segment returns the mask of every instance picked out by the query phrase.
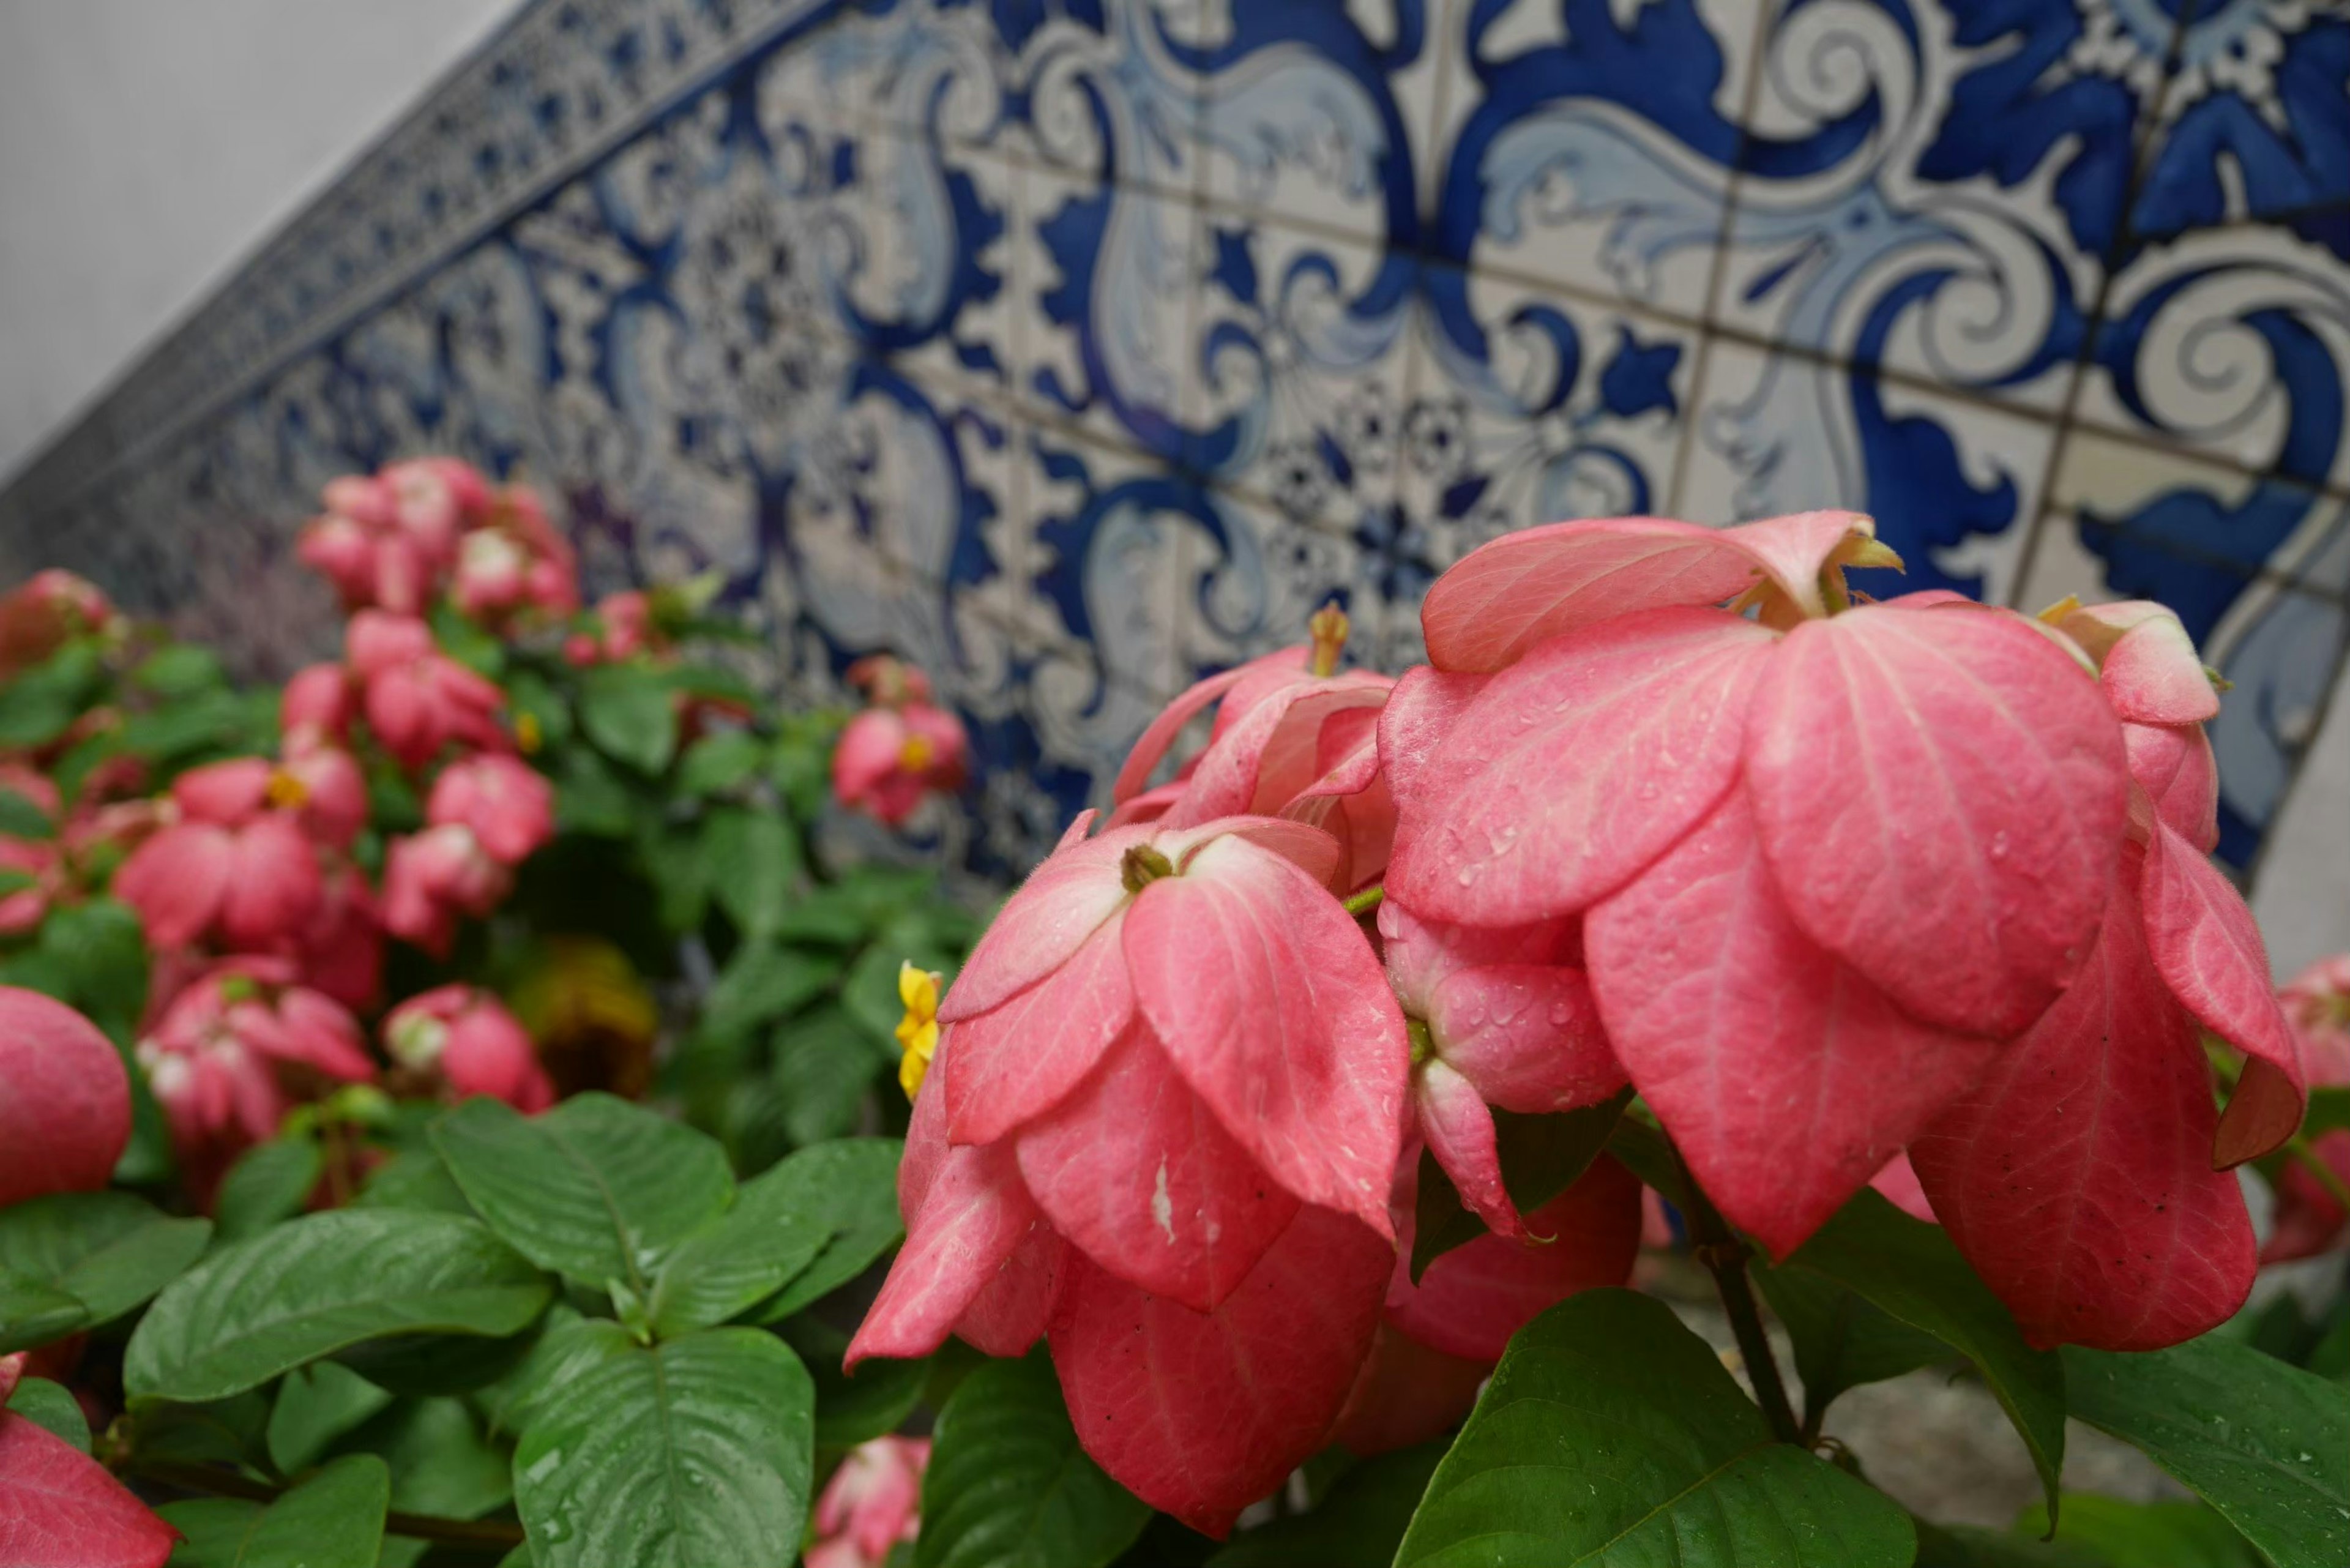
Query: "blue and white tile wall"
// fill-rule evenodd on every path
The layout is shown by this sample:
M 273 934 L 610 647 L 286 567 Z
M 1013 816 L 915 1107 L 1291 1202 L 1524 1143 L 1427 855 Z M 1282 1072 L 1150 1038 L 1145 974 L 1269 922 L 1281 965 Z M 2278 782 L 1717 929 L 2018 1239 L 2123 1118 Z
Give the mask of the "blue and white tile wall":
M 1329 595 L 1348 603 L 1367 660 L 1397 668 L 1417 654 L 1417 596 L 1466 549 L 1507 529 L 1565 515 L 1655 512 L 1718 522 L 1827 504 L 1867 508 L 1922 584 L 2033 606 L 2065 595 L 2155 595 L 2177 606 L 2236 690 L 2220 723 L 2227 859 L 2256 868 L 2342 668 L 2350 601 L 2350 14 L 2332 0 L 537 0 L 0 501 L 0 543 L 21 562 L 64 560 L 278 667 L 315 650 L 330 620 L 288 547 L 324 478 L 409 452 L 450 449 L 561 495 L 598 586 L 716 566 L 773 631 L 777 679 L 822 689 L 849 657 L 889 647 L 929 666 L 981 736 L 980 862 L 1016 867 L 1101 785 L 1154 706 L 1202 671 L 1286 640 Z

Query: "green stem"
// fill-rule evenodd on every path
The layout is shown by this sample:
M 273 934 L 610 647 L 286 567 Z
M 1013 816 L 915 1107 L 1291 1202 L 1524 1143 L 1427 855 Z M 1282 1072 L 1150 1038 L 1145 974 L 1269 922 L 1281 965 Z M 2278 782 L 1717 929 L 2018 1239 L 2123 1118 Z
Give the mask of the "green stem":
M 2346 1211 L 2350 1211 L 2350 1185 L 2318 1156 L 2305 1136 L 2296 1135 L 2283 1146 L 2285 1153 L 2302 1167 Z
M 1759 1403 L 1777 1439 L 1802 1447 L 1805 1442 L 1804 1428 L 1797 1421 L 1770 1345 L 1745 1263 L 1750 1252 L 1706 1196 L 1683 1160 L 1680 1170 L 1694 1255 L 1711 1273 Z
M 289 1489 L 255 1480 L 214 1466 L 160 1459 L 137 1459 L 128 1467 L 134 1475 L 181 1490 L 265 1503 L 273 1502 Z M 498 1521 L 463 1521 L 391 1511 L 386 1516 L 386 1533 L 484 1551 L 508 1551 L 526 1540 L 523 1527 L 518 1523 Z
M 1344 900 L 1344 908 L 1350 916 L 1359 917 L 1378 908 L 1384 898 L 1383 883 L 1365 888 Z

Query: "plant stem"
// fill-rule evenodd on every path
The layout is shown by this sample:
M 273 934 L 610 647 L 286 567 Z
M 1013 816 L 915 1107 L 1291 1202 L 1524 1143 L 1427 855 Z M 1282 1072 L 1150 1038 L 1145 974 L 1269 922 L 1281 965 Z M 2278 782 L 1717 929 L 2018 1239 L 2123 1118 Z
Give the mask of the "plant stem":
M 1749 1251 L 1710 1201 L 1677 1150 L 1694 1255 L 1711 1273 L 1759 1403 L 1777 1439 L 1802 1446 L 1805 1435 L 1794 1414 L 1767 1337 L 1746 1265 Z
M 2304 1135 L 2296 1135 L 2284 1145 L 2285 1153 L 2297 1163 L 2346 1211 L 2350 1211 L 2350 1185 L 2318 1156 Z
M 1383 884 L 1377 884 L 1362 890 L 1344 900 L 1344 907 L 1349 915 L 1358 917 L 1378 908 L 1383 900 L 1384 895 Z
M 135 1475 L 179 1489 L 265 1503 L 274 1501 L 289 1489 L 261 1481 L 212 1465 L 140 1459 L 128 1466 Z M 453 1545 L 504 1551 L 522 1543 L 526 1539 L 521 1524 L 499 1521 L 463 1521 L 392 1511 L 386 1515 L 386 1533 Z

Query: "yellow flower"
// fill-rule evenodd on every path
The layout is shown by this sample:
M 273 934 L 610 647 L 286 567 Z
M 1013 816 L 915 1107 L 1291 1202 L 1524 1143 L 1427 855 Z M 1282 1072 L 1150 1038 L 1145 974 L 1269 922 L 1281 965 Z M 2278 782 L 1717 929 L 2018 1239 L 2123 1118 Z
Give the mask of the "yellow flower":
M 936 1016 L 942 977 L 939 972 L 922 971 L 910 962 L 901 962 L 898 990 L 906 1012 L 894 1032 L 903 1052 L 899 1079 L 910 1102 L 918 1094 L 936 1051 L 940 1030 Z

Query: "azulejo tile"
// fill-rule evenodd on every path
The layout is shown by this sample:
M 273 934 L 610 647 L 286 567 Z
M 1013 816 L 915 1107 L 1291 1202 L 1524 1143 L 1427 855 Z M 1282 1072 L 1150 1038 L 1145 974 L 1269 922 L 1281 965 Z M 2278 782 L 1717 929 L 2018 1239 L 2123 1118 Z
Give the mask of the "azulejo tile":
M 1017 0 L 996 13 L 1013 88 L 1005 104 L 1025 157 L 1065 176 L 1144 190 L 1188 201 L 1196 196 L 1201 180 L 1198 126 L 1201 85 L 1196 61 L 1216 32 L 1216 8 L 1207 0 Z
M 2324 248 L 2279 230 L 2250 227 L 2195 234 L 2143 250 L 2116 275 L 2082 389 L 2081 416 L 2092 424 L 2302 484 L 2339 486 L 2350 482 L 2350 267 Z
M 1378 581 L 1384 559 L 1368 530 L 1296 521 L 1277 506 L 1253 495 L 1221 489 L 1203 493 L 1198 528 L 1189 534 L 1170 586 L 1179 652 L 1196 677 L 1306 639 L 1308 619 L 1325 605 L 1336 604 L 1350 618 L 1349 644 L 1357 663 L 1374 663 L 1386 644 L 1386 620 L 1391 610 Z
M 2013 590 L 2054 442 L 2053 426 L 1990 404 L 1923 390 L 1877 374 L 1783 351 L 1765 354 L 1742 343 L 1711 344 L 1676 511 L 1695 521 L 1727 523 L 1823 507 L 1845 507 L 1869 513 L 1882 539 L 1904 557 L 1905 573 L 1867 586 L 1880 593 L 1941 587 L 2002 603 Z
M 1026 312 L 1015 287 L 1014 261 L 1026 171 L 996 149 L 940 140 L 933 133 L 886 130 L 869 134 L 859 143 L 858 182 L 864 197 L 857 210 L 853 267 L 839 304 L 843 327 L 871 353 L 891 358 L 912 378 L 935 385 L 1011 399 L 1025 351 Z
M 1428 179 L 1429 246 L 1440 259 L 1482 269 L 1508 269 L 1530 279 L 1698 320 L 1702 314 L 1744 135 L 1740 116 L 1748 94 L 1757 8 L 1752 0 L 1695 0 L 1635 7 L 1597 0 L 1444 6 L 1444 71 Z

